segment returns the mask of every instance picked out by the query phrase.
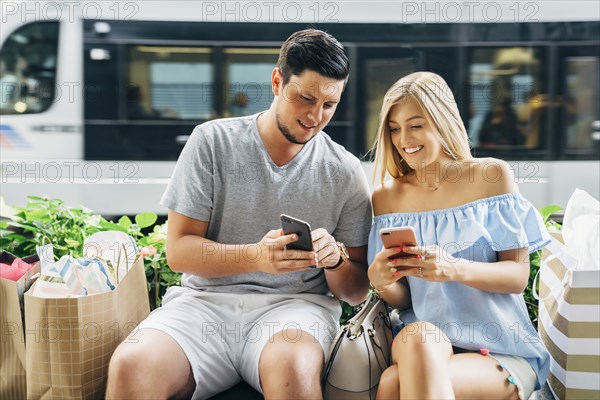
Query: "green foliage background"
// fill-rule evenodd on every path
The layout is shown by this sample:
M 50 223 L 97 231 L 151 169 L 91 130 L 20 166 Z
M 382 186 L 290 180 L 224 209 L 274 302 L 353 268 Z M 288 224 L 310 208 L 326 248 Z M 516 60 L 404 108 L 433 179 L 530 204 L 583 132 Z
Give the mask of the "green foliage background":
M 534 282 L 536 285 L 536 292 L 539 293 L 539 280 L 535 279 L 539 272 L 541 260 L 541 250 L 539 250 L 530 254 L 530 275 L 528 284 L 523 293 L 523 294 L 530 318 L 534 325 L 537 326 L 538 312 L 538 300 L 533 295 L 533 290 Z M 542 216 L 548 230 L 561 231 L 562 226 L 549 218 L 553 215 L 563 209 L 560 206 L 554 205 L 550 205 L 539 209 L 540 213 Z

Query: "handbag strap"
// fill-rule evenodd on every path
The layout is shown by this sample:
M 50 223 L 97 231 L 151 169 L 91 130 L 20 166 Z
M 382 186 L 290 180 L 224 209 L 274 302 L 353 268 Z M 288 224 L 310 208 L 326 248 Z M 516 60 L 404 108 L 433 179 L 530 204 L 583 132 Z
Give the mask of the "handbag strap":
M 368 315 L 371 310 L 376 306 L 378 299 L 375 295 L 369 294 L 368 298 L 363 302 L 360 309 L 346 324 L 350 328 L 349 336 L 353 337 L 357 337 L 361 334 L 359 331 L 365 319 Z M 351 329 L 357 326 L 356 330 Z
M 343 325 L 340 328 L 334 339 L 334 345 L 330 351 L 327 363 L 322 374 L 322 387 L 324 387 L 327 378 L 331 369 L 333 362 L 345 335 L 350 337 L 351 333 L 350 331 L 353 326 L 360 325 L 359 321 L 362 322 L 366 316 L 370 308 L 369 306 L 373 298 L 371 293 L 366 300 L 361 305 L 361 309 Z
M 376 307 L 380 300 L 379 297 L 373 294 L 369 294 L 368 298 L 361 304 L 361 309 L 348 321 L 341 327 L 334 340 L 334 345 L 330 351 L 328 360 L 323 372 L 321 382 L 324 389 L 329 374 L 333 365 L 335 357 L 341 346 L 345 335 L 348 339 L 355 340 L 361 336 L 363 322 L 370 312 Z M 382 316 L 386 325 L 391 328 L 391 324 L 387 307 L 383 307 L 385 315 Z M 362 335 L 368 352 L 369 348 L 366 342 L 368 333 Z M 371 354 L 369 354 L 369 371 L 371 367 Z M 369 376 L 369 384 L 372 388 L 371 376 Z M 353 331 L 352 327 L 357 327 L 359 328 Z M 382 346 L 378 345 L 376 346 L 380 348 Z
M 371 356 L 370 349 L 367 342 L 367 335 L 363 335 L 364 344 L 367 351 L 368 366 L 369 384 L 368 390 L 369 392 L 369 400 L 371 400 L 371 389 L 373 386 L 371 370 L 372 370 L 371 360 L 372 360 Z
M 329 374 L 331 369 L 336 355 L 341 345 L 343 340 L 343 336 L 346 335 L 348 328 L 347 326 L 343 326 L 339 333 L 335 336 L 335 343 L 333 347 L 330 352 L 329 356 L 328 361 L 324 369 L 322 376 L 322 387 L 324 387 L 327 378 Z

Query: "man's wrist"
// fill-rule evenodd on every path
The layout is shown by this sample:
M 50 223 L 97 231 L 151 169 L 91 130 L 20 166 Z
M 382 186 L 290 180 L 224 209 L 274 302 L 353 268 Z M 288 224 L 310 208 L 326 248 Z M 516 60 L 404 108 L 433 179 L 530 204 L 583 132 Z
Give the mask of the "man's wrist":
M 343 267 L 346 263 L 350 262 L 349 255 L 344 244 L 340 242 L 336 242 L 337 248 L 338 248 L 339 258 L 338 262 L 332 266 L 327 267 L 326 265 L 324 268 L 325 270 L 334 271 L 339 269 Z
M 325 270 L 330 271 L 334 271 L 338 270 L 343 267 L 346 263 L 346 262 L 341 256 L 339 260 L 336 264 L 332 266 L 326 267 L 328 266 L 323 267 Z

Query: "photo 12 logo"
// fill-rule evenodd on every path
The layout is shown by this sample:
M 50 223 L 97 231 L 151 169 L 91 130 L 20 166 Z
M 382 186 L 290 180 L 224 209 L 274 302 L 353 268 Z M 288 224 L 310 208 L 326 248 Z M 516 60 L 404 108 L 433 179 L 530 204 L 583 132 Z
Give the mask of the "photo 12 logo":
M 69 22 L 73 22 L 77 19 L 131 20 L 135 19 L 140 10 L 140 2 L 97 1 L 84 1 L 80 2 L 76 1 L 55 2 L 39 1 L 2 1 L 0 4 L 2 16 L 2 23 L 5 23 L 16 18 L 22 23 L 40 20 L 64 20 Z
M 82 183 L 86 184 L 101 183 L 130 184 L 135 184 L 139 183 L 138 175 L 140 168 L 138 163 L 132 162 L 116 162 L 108 163 L 69 161 L 57 162 L 51 161 L 49 162 L 4 162 L 0 164 L 1 183 L 43 183 L 48 184 L 63 183 Z
M 452 2 L 428 1 L 420 2 L 402 2 L 401 22 L 442 23 L 465 22 L 538 22 L 537 16 L 540 10 L 540 5 L 536 2 L 500 2 L 486 1 L 482 2 L 476 1 Z
M 236 22 L 313 22 L 317 23 L 322 22 L 338 22 L 337 16 L 340 10 L 340 5 L 336 2 L 296 2 L 286 1 L 282 2 L 272 1 L 257 2 L 231 1 L 222 1 L 218 2 L 202 2 L 202 11 L 201 15 L 203 21 Z

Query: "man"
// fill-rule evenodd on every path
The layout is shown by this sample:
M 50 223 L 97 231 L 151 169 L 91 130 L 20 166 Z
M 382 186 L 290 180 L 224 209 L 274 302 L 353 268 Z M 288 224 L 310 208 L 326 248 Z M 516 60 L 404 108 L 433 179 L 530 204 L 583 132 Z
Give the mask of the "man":
M 369 189 L 358 159 L 336 144 L 321 130 L 333 116 L 349 74 L 349 61 L 341 44 L 326 32 L 310 29 L 294 33 L 284 44 L 271 78 L 274 99 L 269 110 L 252 116 L 211 121 L 197 127 L 183 150 L 162 201 L 169 209 L 167 252 L 169 266 L 174 270 L 183 272 L 182 287 L 170 288 L 161 306 L 116 351 L 110 363 L 107 398 L 127 398 L 210 397 L 244 380 L 268 398 L 317 398 L 321 397 L 320 376 L 341 311 L 337 298 L 355 305 L 365 299 L 368 290 L 366 249 L 371 217 Z M 293 235 L 284 235 L 280 228 L 280 213 L 303 219 L 319 229 L 312 230 L 314 251 L 286 250 L 286 246 L 298 239 Z

